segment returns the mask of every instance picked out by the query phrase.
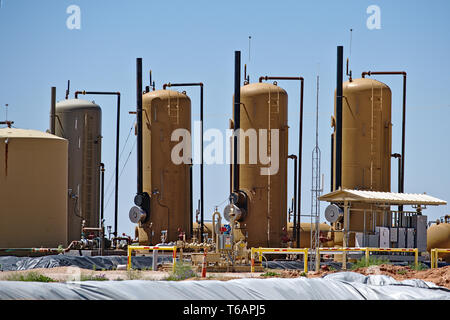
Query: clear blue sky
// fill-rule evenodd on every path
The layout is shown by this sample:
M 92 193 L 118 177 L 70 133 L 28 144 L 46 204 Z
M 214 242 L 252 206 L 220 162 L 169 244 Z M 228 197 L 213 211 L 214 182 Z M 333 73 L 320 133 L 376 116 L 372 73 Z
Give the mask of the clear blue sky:
M 448 131 L 450 115 L 450 35 L 450 1 L 383 1 L 377 0 L 331 1 L 180 1 L 32 0 L 2 0 L 0 11 L 0 120 L 5 118 L 4 104 L 9 103 L 8 115 L 18 127 L 45 131 L 49 126 L 50 86 L 57 86 L 58 101 L 64 98 L 67 79 L 71 80 L 71 97 L 76 89 L 118 91 L 122 92 L 121 141 L 122 147 L 134 120 L 127 112 L 135 109 L 135 57 L 143 57 L 144 81 L 148 85 L 147 70 L 152 69 L 158 90 L 164 82 L 201 81 L 205 83 L 205 127 L 226 130 L 232 109 L 234 50 L 241 50 L 243 63 L 247 63 L 251 81 L 262 75 L 304 76 L 305 80 L 305 94 L 302 213 L 310 211 L 311 153 L 314 146 L 316 75 L 320 73 L 320 147 L 322 151 L 322 171 L 325 175 L 325 192 L 329 192 L 330 168 L 330 117 L 333 112 L 333 95 L 336 78 L 336 45 L 344 45 L 344 55 L 349 56 L 349 29 L 353 28 L 351 67 L 356 78 L 365 70 L 404 70 L 408 71 L 407 98 L 406 160 L 405 192 L 427 193 L 450 202 L 450 135 Z M 209 220 L 215 205 L 222 203 L 228 197 L 229 179 L 229 165 L 205 166 L 205 218 Z M 134 149 L 120 179 L 119 216 L 119 233 L 134 234 L 134 225 L 127 219 L 136 189 L 136 153 Z M 106 184 L 114 170 L 115 138 L 115 97 L 90 97 L 103 108 L 103 160 L 107 167 Z M 401 77 L 378 77 L 390 86 L 393 93 L 393 152 L 401 152 Z M 279 83 L 289 94 L 290 153 L 298 152 L 298 83 Z M 74 4 L 81 8 L 81 30 L 70 30 L 66 27 L 67 7 Z M 366 27 L 367 7 L 374 4 L 381 8 L 381 29 L 370 30 Z M 187 89 L 192 101 L 194 119 L 198 119 L 199 89 Z M 431 220 L 449 212 L 449 205 L 425 210 Z M 107 225 L 113 225 L 114 202 L 112 197 L 105 212 Z M 135 137 L 131 136 L 121 159 L 121 169 L 131 150 Z M 397 191 L 397 162 L 392 160 L 392 190 Z M 252 36 L 250 62 L 248 54 L 248 35 Z M 194 197 L 199 198 L 198 179 L 195 184 Z M 292 196 L 292 181 L 289 179 L 289 197 Z

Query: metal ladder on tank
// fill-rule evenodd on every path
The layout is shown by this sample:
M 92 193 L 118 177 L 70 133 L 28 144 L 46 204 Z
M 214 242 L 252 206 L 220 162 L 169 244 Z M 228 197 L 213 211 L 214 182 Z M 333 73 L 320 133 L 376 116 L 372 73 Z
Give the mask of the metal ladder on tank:
M 169 120 L 173 123 L 177 125 L 179 125 L 179 112 L 180 114 L 179 107 L 179 98 L 177 95 L 175 106 L 172 106 L 171 100 L 169 95 L 168 108 L 168 112 Z
M 271 158 L 272 153 L 271 146 L 272 141 L 271 140 L 271 136 L 272 122 L 276 123 L 279 118 L 280 106 L 280 100 L 279 91 L 278 91 L 275 99 L 275 103 L 272 103 L 272 98 L 271 91 L 269 88 L 268 106 L 269 116 L 269 120 L 267 134 L 268 135 L 267 140 L 267 146 L 268 150 L 267 153 Z M 272 216 L 271 213 L 271 209 L 273 208 L 270 195 L 271 191 L 271 176 L 269 173 L 268 178 L 267 210 L 268 228 L 267 233 L 268 231 L 268 242 L 267 244 L 269 248 L 270 246 L 269 240 L 270 236 L 270 221 Z
M 84 168 L 82 176 L 82 185 L 83 191 L 82 197 L 85 196 L 85 205 L 82 209 L 83 214 L 84 218 L 89 217 L 88 221 L 85 223 L 90 226 L 94 225 L 92 207 L 93 176 L 93 172 L 94 168 L 92 167 L 93 151 L 93 146 L 92 127 L 89 115 L 85 113 L 84 130 L 84 136 L 85 142 L 83 147 L 84 159 Z
M 370 172 L 370 189 L 374 191 L 375 186 L 381 186 L 381 176 L 380 178 L 381 171 L 377 169 L 381 168 L 381 163 L 379 146 L 378 135 L 381 135 L 380 127 L 381 125 L 379 117 L 382 113 L 382 87 L 377 95 L 372 83 L 371 110 L 371 151 L 370 155 L 371 157 L 370 161 L 371 165 Z

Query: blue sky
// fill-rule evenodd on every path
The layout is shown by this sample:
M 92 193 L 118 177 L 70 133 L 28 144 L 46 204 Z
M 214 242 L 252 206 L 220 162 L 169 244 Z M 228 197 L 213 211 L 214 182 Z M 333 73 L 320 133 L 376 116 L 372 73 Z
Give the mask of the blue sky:
M 121 134 L 120 139 L 122 148 L 135 118 L 127 113 L 135 108 L 135 57 L 143 57 L 144 85 L 148 84 L 148 70 L 152 69 L 158 90 L 166 82 L 203 82 L 205 86 L 205 127 L 226 130 L 232 109 L 234 50 L 242 50 L 242 62 L 247 64 L 252 82 L 262 75 L 303 76 L 305 80 L 305 95 L 302 212 L 306 214 L 310 211 L 311 155 L 315 140 L 315 119 L 316 75 L 320 73 L 319 142 L 322 153 L 322 172 L 325 176 L 325 192 L 329 192 L 330 168 L 330 118 L 333 112 L 333 95 L 336 79 L 336 46 L 343 45 L 345 58 L 349 55 L 350 28 L 354 29 L 351 57 L 351 67 L 355 78 L 366 70 L 404 70 L 408 72 L 405 180 L 405 192 L 424 193 L 450 201 L 450 135 L 448 131 L 450 115 L 450 22 L 448 18 L 450 2 L 446 1 L 288 1 L 174 1 L 38 0 L 2 0 L 0 11 L 0 120 L 5 118 L 4 104 L 9 104 L 8 117 L 15 121 L 16 127 L 45 131 L 49 126 L 50 86 L 57 86 L 58 100 L 64 99 L 67 80 L 71 80 L 71 98 L 75 90 L 118 91 L 122 92 Z M 215 205 L 222 204 L 228 196 L 229 178 L 228 165 L 210 165 L 205 167 L 205 218 L 209 220 Z M 120 179 L 119 214 L 119 233 L 134 234 L 134 225 L 127 219 L 136 189 L 136 153 L 134 149 Z M 115 97 L 88 96 L 103 108 L 103 160 L 107 166 L 106 184 L 114 172 L 115 136 Z M 401 104 L 402 78 L 381 76 L 377 78 L 389 85 L 393 93 L 393 152 L 401 151 Z M 298 153 L 298 83 L 278 82 L 289 93 L 289 153 Z M 81 30 L 66 28 L 67 7 L 73 4 L 81 8 Z M 381 10 L 381 29 L 368 30 L 366 8 L 377 4 Z M 193 120 L 198 119 L 199 89 L 186 89 L 192 101 Z M 449 212 L 449 205 L 425 210 L 431 221 Z M 112 196 L 105 212 L 107 225 L 113 225 L 114 202 Z M 120 166 L 124 165 L 133 144 L 133 135 L 125 146 Z M 397 162 L 392 161 L 392 190 L 397 191 Z M 198 179 L 194 187 L 195 200 L 199 197 Z M 252 38 L 250 61 L 248 47 L 249 34 Z M 292 197 L 292 181 L 288 180 L 289 196 Z M 111 183 L 106 199 L 114 189 Z M 193 171 L 198 177 L 198 167 Z

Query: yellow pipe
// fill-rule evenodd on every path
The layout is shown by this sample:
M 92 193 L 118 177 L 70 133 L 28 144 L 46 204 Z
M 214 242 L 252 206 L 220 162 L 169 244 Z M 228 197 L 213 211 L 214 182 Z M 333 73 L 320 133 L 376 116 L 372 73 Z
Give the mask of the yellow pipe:
M 415 266 L 417 270 L 418 268 L 418 248 L 416 248 L 415 251 Z
M 251 248 L 251 271 L 253 274 L 254 270 L 254 248 Z

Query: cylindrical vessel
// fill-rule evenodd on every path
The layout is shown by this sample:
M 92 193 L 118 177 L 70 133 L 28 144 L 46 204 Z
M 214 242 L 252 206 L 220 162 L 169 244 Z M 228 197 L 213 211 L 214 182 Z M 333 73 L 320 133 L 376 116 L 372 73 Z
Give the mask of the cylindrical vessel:
M 0 248 L 57 247 L 61 245 L 65 247 L 68 243 L 67 232 L 67 204 L 68 144 L 66 140 L 50 134 L 37 131 L 11 128 L 0 129 L 0 213 L 1 217 L 0 230 Z
M 69 241 L 78 240 L 81 238 L 81 231 L 82 221 L 85 220 L 85 227 L 99 227 L 100 209 L 100 174 L 101 152 L 101 108 L 96 104 L 87 100 L 77 99 L 70 99 L 57 102 L 56 107 L 56 135 L 65 138 L 69 141 L 69 154 L 68 165 L 69 169 L 68 180 L 68 207 Z
M 430 226 L 427 230 L 427 251 L 431 252 L 431 249 L 439 248 L 446 249 L 450 248 L 450 223 L 440 223 L 438 224 L 434 224 Z M 448 264 L 450 261 L 450 253 L 439 253 L 438 257 L 444 259 Z
M 300 223 L 300 248 L 311 248 L 311 227 L 313 232 L 312 234 L 313 240 L 314 243 L 314 234 L 316 227 L 315 223 Z M 325 223 L 320 223 L 319 226 L 320 237 L 321 239 L 320 243 L 320 247 L 334 247 L 333 236 L 331 232 L 331 226 Z M 293 233 L 293 222 L 288 222 L 288 229 L 289 233 L 288 234 L 291 240 L 295 239 L 295 235 Z
M 161 243 L 161 231 L 167 230 L 167 241 L 176 241 L 179 234 L 178 230 L 185 232 L 187 240 L 191 237 L 190 232 L 190 172 L 189 168 L 191 161 L 191 100 L 186 94 L 171 90 L 156 90 L 143 94 L 143 188 L 151 197 L 149 217 L 139 224 L 139 243 L 144 244 L 148 243 L 153 244 Z
M 372 79 L 362 78 L 344 82 L 343 87 L 343 100 L 342 123 L 343 128 L 342 137 L 342 188 L 390 192 L 391 139 L 392 134 L 391 111 L 391 89 L 383 83 Z M 336 148 L 336 140 L 333 144 Z
M 391 89 L 385 84 L 374 79 L 362 78 L 344 82 L 343 87 L 342 130 L 342 188 L 390 192 L 391 159 L 392 139 L 391 106 Z M 350 230 L 357 231 L 364 231 L 364 218 L 362 212 L 352 211 L 350 215 Z M 336 190 L 336 165 L 340 165 L 336 160 L 336 130 L 334 117 L 332 123 L 334 128 L 333 151 L 333 190 Z M 382 219 L 381 214 L 377 219 L 377 225 L 381 225 Z M 336 113 L 336 102 L 335 104 L 335 115 Z
M 282 246 L 283 227 L 286 231 L 287 219 L 287 168 L 288 146 L 288 96 L 285 90 L 276 85 L 267 83 L 253 83 L 241 87 L 240 96 L 241 102 L 240 113 L 239 170 L 239 189 L 247 195 L 247 211 L 240 224 L 242 231 L 248 235 L 248 247 L 278 247 Z

